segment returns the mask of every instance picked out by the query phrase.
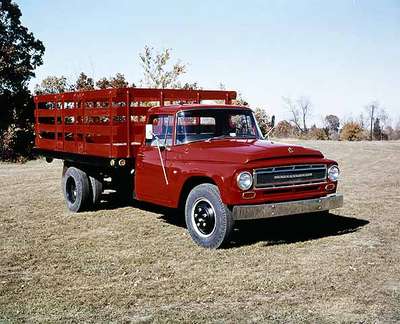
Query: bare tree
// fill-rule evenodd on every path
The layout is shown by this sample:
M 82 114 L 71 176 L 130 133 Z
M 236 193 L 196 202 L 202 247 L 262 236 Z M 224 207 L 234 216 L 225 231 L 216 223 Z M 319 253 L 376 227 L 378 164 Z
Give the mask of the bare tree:
M 384 107 L 379 110 L 378 116 L 380 120 L 382 127 L 383 128 L 384 128 L 390 124 L 391 122 L 389 115 Z
M 306 133 L 308 129 L 307 126 L 307 120 L 311 113 L 311 107 L 312 107 L 310 99 L 303 96 L 294 101 L 288 97 L 283 97 L 283 100 L 287 108 L 292 116 L 290 120 L 302 133 Z
M 138 54 L 144 71 L 144 79 L 140 82 L 145 86 L 155 88 L 181 88 L 182 86 L 178 80 L 180 76 L 186 72 L 186 65 L 178 61 L 177 63 L 170 65 L 171 53 L 171 49 L 166 49 L 160 52 L 155 52 L 154 48 L 147 46 L 145 46 L 143 53 Z
M 298 106 L 300 109 L 302 119 L 303 127 L 303 131 L 307 133 L 307 129 L 306 120 L 309 116 L 311 112 L 311 102 L 309 98 L 307 97 L 300 97 L 297 101 Z
M 374 123 L 378 108 L 379 108 L 379 104 L 377 101 L 373 101 L 365 107 L 365 109 L 367 113 L 369 118 L 370 134 L 370 139 L 372 142 L 373 136 L 373 129 Z

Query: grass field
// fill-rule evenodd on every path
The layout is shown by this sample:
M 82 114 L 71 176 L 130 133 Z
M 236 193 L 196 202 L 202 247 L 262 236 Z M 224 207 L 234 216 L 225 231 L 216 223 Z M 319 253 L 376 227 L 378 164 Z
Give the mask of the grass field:
M 306 141 L 305 145 L 320 149 L 329 157 L 338 160 L 342 170 L 339 191 L 345 194 L 345 206 L 324 217 L 312 215 L 294 216 L 237 224 L 231 246 L 226 249 L 211 251 L 195 246 L 175 213 L 145 205 L 119 206 L 112 203 L 104 204 L 100 210 L 73 215 L 67 212 L 60 188 L 61 163 L 48 164 L 40 160 L 21 165 L 0 163 L 0 322 L 100 322 L 104 321 L 125 322 L 266 322 L 400 322 L 400 142 L 369 143 L 333 142 L 316 142 Z

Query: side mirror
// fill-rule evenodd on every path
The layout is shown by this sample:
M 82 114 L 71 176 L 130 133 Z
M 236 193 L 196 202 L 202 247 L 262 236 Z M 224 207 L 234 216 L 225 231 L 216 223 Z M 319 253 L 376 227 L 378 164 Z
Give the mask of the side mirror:
M 152 140 L 153 138 L 153 125 L 151 124 L 146 124 L 145 129 L 145 139 L 148 140 Z

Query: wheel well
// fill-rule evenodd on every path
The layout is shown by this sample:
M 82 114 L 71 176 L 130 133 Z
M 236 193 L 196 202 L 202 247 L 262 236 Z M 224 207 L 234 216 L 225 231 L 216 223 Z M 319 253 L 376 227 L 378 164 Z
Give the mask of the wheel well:
M 188 179 L 187 179 L 182 188 L 179 199 L 178 208 L 180 209 L 184 209 L 185 205 L 186 199 L 190 192 L 194 187 L 203 183 L 208 183 L 216 185 L 215 181 L 211 178 L 203 176 L 196 176 Z

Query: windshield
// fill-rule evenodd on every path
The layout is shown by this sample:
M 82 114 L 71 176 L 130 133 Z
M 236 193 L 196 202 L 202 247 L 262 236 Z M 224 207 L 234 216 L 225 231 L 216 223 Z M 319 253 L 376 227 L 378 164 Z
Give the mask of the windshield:
M 183 111 L 178 113 L 176 129 L 176 144 L 182 144 L 195 141 L 208 140 L 215 140 L 225 138 L 232 138 L 255 139 L 261 138 L 260 132 L 258 126 L 255 121 L 253 113 L 249 110 L 245 110 L 221 108 L 222 109 L 204 109 Z

